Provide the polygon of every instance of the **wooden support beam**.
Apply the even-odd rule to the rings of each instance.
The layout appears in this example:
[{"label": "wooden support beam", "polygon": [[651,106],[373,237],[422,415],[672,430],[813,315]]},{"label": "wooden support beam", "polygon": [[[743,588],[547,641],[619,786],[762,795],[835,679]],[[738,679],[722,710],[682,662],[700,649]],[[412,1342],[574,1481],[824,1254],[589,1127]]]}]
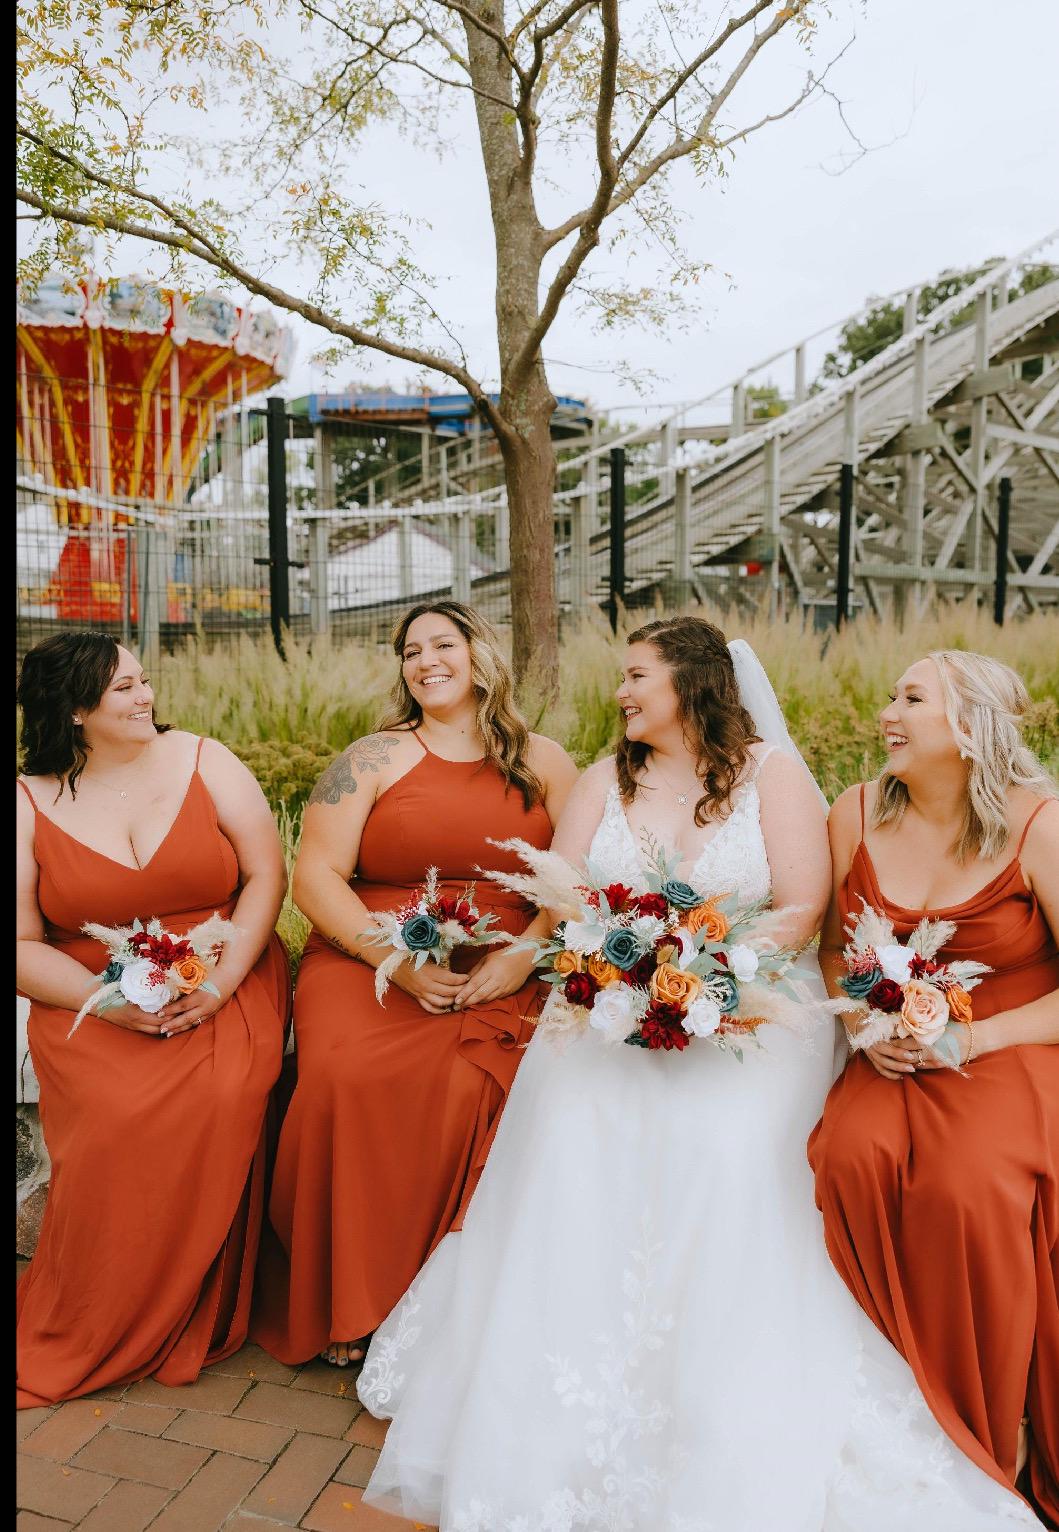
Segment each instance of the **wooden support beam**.
[{"label": "wooden support beam", "polygon": [[1016,427],[1011,427],[991,422],[986,426],[989,437],[1013,443],[1017,448],[1034,448],[1044,452],[1059,452],[1059,437]]},{"label": "wooden support beam", "polygon": [[1036,575],[1041,573],[1059,544],[1059,518],[1057,518],[1053,525],[1051,530],[1038,550],[1033,560],[1026,570],[1027,575]]},{"label": "wooden support beam", "polygon": [[[853,573],[858,578],[870,578],[885,583],[889,581],[911,581],[945,585],[950,584],[989,587],[992,583],[992,573],[980,573],[967,569],[958,569],[939,571],[932,565],[883,564],[866,562],[853,565]],[[1008,586],[1027,590],[1059,590],[1059,575],[1031,575],[1017,570],[1008,576]]]},{"label": "wooden support beam", "polygon": [[986,368],[975,372],[961,382],[949,397],[949,401],[953,404],[972,403],[979,399],[997,394],[1011,388],[1015,381],[1013,367],[1000,365]]}]

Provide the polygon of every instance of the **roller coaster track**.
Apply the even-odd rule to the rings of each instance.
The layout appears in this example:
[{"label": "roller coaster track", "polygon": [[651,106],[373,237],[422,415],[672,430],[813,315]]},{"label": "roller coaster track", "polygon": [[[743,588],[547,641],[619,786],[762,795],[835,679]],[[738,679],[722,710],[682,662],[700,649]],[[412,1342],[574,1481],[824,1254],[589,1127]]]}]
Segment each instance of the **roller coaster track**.
[{"label": "roller coaster track", "polygon": [[[885,593],[912,583],[918,596],[932,585],[959,596],[993,581],[994,494],[1002,473],[1016,480],[1008,566],[1013,600],[1031,606],[1059,603],[1059,280],[1007,302],[1010,274],[1059,235],[1053,234],[983,275],[917,324],[906,307],[906,333],[845,379],[813,394],[775,419],[745,427],[737,419],[717,431],[729,439],[713,444],[684,426],[696,406],[686,406],[658,425],[625,432],[560,465],[564,481],[580,471],[582,483],[556,496],[576,520],[591,505],[578,533],[557,548],[557,576],[563,609],[603,603],[609,592],[610,534],[606,521],[607,482],[599,463],[614,446],[687,441],[677,456],[648,470],[665,488],[625,522],[626,601],[633,606],[664,596],[717,593],[715,576],[766,565],[766,577],[803,603],[833,599],[838,523],[836,491],[844,461],[854,467],[857,508],[852,565],[859,596],[877,608]],[[498,620],[507,617],[510,573],[503,568],[474,580],[470,599]],[[459,501],[465,511],[488,516],[505,497],[502,489]],[[402,604],[386,602],[371,610],[382,626]],[[418,514],[440,514],[456,504],[446,501],[417,507]],[[766,363],[725,389],[738,389]]]}]

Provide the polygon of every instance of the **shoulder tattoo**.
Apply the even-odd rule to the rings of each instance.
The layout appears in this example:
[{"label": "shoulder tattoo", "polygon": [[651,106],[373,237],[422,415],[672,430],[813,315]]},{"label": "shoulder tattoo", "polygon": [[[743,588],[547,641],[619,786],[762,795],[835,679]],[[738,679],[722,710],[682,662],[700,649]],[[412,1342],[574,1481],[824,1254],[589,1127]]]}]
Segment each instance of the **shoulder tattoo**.
[{"label": "shoulder tattoo", "polygon": [[308,800],[309,804],[323,803],[335,805],[346,795],[355,793],[358,787],[357,774],[369,771],[377,773],[380,767],[389,764],[392,750],[397,741],[393,735],[370,735],[353,743],[328,766],[317,781]]}]

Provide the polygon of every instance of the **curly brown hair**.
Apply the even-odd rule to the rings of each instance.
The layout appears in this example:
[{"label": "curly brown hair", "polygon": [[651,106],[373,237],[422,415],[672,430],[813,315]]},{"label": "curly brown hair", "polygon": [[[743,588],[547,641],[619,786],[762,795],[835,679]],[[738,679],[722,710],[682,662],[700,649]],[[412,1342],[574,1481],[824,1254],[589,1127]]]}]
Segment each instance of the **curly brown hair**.
[{"label": "curly brown hair", "polygon": [[[458,601],[442,600],[415,604],[396,623],[390,639],[395,653],[402,662],[408,629],[419,616],[437,614],[450,620],[465,638],[470,650],[472,681],[476,697],[477,727],[485,745],[486,760],[494,765],[509,786],[521,793],[526,811],[544,800],[544,786],[528,763],[530,732],[515,702],[513,678],[493,627],[474,609]],[[422,709],[409,692],[400,669],[391,692],[390,706],[378,726],[380,731],[402,727],[417,728],[422,721]]]},{"label": "curly brown hair", "polygon": [[[750,712],[743,706],[732,659],[723,633],[708,621],[691,615],[651,621],[628,635],[627,643],[649,642],[669,669],[687,745],[696,757],[696,772],[705,790],[695,807],[694,821],[699,827],[730,812],[732,794],[750,759],[750,745],[759,741]],[[617,746],[615,763],[620,796],[626,806],[633,801],[638,787],[638,777],[652,750],[648,743],[630,741],[626,735]]]}]

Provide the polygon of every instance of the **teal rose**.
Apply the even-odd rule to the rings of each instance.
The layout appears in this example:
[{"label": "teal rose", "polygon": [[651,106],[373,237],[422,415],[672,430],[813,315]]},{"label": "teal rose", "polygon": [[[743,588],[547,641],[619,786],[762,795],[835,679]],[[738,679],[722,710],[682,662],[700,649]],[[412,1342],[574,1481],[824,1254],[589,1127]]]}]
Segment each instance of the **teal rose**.
[{"label": "teal rose", "polygon": [[870,991],[884,978],[880,968],[872,968],[862,973],[849,974],[839,980],[839,984],[849,997],[856,1000],[866,999]]},{"label": "teal rose", "polygon": [[417,914],[405,922],[401,928],[401,936],[406,947],[412,952],[429,951],[439,944],[439,929],[435,920],[427,914]]},{"label": "teal rose", "polygon": [[735,1012],[739,1002],[738,987],[733,977],[726,973],[717,973],[712,976],[710,982],[710,993],[724,1016]]},{"label": "teal rose", "polygon": [[123,970],[123,965],[115,960],[111,960],[106,967],[100,977],[103,984],[108,984],[117,982],[120,978]]},{"label": "teal rose", "polygon": [[634,966],[642,952],[641,944],[630,930],[623,928],[609,932],[604,942],[601,954],[604,959],[625,973]]},{"label": "teal rose", "polygon": [[703,896],[689,885],[679,880],[668,880],[662,884],[661,891],[664,898],[672,905],[679,909],[690,910],[703,903]]}]

